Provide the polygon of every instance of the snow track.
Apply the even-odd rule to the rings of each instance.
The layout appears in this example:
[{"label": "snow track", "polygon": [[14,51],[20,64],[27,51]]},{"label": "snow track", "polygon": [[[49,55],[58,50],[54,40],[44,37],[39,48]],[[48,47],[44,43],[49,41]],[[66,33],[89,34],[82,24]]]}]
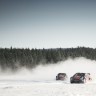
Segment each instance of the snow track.
[{"label": "snow track", "polygon": [[[64,62],[61,62],[55,65],[53,64],[46,66],[41,65],[37,67],[33,70],[30,70],[30,71],[24,68],[20,69],[17,73],[13,74],[13,73],[8,71],[4,73],[1,70],[0,73],[0,96],[96,96],[96,61],[92,61],[88,59],[82,58],[78,58],[73,60],[71,59],[70,59]],[[90,73],[92,77],[92,81],[88,82],[84,84],[70,84],[70,77],[73,76],[74,72],[75,74],[77,72],[86,72]],[[56,81],[56,76],[59,72],[66,73],[68,76],[68,80],[66,81]]]},{"label": "snow track", "polygon": [[16,81],[18,82],[14,81],[16,82],[4,82],[0,83],[0,96],[96,96],[96,84],[91,84],[93,83],[87,84],[70,84],[62,82],[30,82],[26,81],[28,82],[23,81],[25,82],[18,81],[20,82]]}]

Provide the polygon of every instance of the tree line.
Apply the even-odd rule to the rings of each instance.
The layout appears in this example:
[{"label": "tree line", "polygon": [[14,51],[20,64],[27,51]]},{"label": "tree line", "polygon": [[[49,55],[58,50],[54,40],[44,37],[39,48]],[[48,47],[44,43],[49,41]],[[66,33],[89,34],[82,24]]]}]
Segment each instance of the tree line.
[{"label": "tree line", "polygon": [[22,48],[14,48],[10,47],[12,48],[0,48],[0,67],[3,69],[9,68],[13,70],[15,70],[21,67],[32,68],[33,68],[40,64],[49,64],[53,63],[54,64],[60,61],[63,61],[69,59],[67,58],[71,58],[73,59],[77,57],[84,57],[88,59],[95,60],[96,60],[96,49],[84,47],[70,48],[62,48],[46,49],[35,49],[37,48],[33,49],[25,48],[26,49]]}]

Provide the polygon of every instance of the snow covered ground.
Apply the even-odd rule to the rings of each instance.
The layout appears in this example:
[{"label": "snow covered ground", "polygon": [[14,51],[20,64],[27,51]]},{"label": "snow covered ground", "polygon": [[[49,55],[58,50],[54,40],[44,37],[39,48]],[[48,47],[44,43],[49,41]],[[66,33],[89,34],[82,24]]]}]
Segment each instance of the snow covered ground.
[{"label": "snow covered ground", "polygon": [[[4,72],[0,72],[0,96],[96,96],[96,61],[92,61],[84,58],[79,58],[74,60],[70,59],[64,62],[61,62],[55,65],[54,64],[47,66],[43,66],[41,65],[34,69],[35,70],[30,71],[26,69],[22,68],[22,70],[20,69],[17,73],[11,74],[13,73],[6,71],[8,72],[2,73]],[[91,73],[92,79],[93,80],[84,84],[70,84],[70,76],[77,72],[86,72]],[[67,73],[68,77],[68,80],[66,81],[56,81],[55,78],[58,72],[63,72]]]},{"label": "snow covered ground", "polygon": [[96,96],[96,84],[91,83],[89,84],[71,84],[62,82],[58,82],[54,81],[53,83],[53,81],[49,82],[39,82],[23,81],[11,81],[11,82],[9,81],[5,82],[7,81],[3,82],[5,81],[1,82],[0,83],[0,96]]}]

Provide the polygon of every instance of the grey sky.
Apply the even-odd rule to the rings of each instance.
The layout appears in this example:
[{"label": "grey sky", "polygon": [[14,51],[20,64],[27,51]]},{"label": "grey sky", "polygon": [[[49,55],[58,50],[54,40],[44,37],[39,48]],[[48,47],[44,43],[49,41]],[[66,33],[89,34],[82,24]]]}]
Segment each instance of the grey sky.
[{"label": "grey sky", "polygon": [[0,0],[0,47],[10,47],[10,46],[22,48],[22,47],[27,48],[52,48],[63,47],[61,48],[74,47],[80,46],[91,47],[96,48],[96,0]]}]

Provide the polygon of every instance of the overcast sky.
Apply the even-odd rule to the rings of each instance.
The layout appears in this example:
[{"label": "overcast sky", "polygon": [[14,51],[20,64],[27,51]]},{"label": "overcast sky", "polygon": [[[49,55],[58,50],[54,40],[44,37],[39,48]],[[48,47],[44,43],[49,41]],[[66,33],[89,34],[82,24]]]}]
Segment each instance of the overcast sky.
[{"label": "overcast sky", "polygon": [[96,0],[0,0],[0,47],[4,47],[2,48],[9,47],[24,48],[61,48],[59,47],[65,48],[81,46],[96,48]]}]

